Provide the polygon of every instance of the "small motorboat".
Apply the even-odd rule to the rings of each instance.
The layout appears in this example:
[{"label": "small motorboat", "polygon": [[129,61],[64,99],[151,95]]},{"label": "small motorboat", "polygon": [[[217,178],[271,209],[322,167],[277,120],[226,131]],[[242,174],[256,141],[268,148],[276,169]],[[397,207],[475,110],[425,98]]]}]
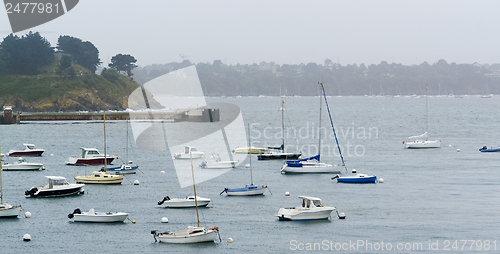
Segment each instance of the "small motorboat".
[{"label": "small motorboat", "polygon": [[91,175],[77,176],[74,177],[77,183],[94,184],[121,184],[124,178],[124,176],[123,175],[111,174],[105,172],[99,171],[93,171]]},{"label": "small motorboat", "polygon": [[184,153],[175,153],[174,158],[177,159],[191,159],[192,156],[192,159],[198,159],[203,157],[204,155],[204,153],[199,151],[198,152],[196,148],[189,146],[185,146],[185,148]]},{"label": "small motorboat", "polygon": [[206,206],[211,202],[211,198],[205,198],[197,196],[195,201],[195,197],[193,196],[188,196],[184,198],[172,198],[172,200],[169,196],[165,196],[163,200],[158,202],[158,205],[163,205],[164,207],[175,208],[192,208],[196,207],[196,203],[197,202],[197,207]]},{"label": "small motorboat", "polygon": [[30,163],[26,162],[26,160],[21,157],[20,157],[18,161],[12,164],[6,164],[2,165],[2,169],[5,171],[23,171],[38,170],[42,169],[43,170],[45,169],[44,165],[40,163]]},{"label": "small motorboat", "polygon": [[211,158],[212,159],[208,161],[204,161],[199,165],[201,168],[212,169],[217,169],[234,168],[238,162],[239,161],[222,161],[218,154],[212,154]]},{"label": "small motorboat", "polygon": [[53,197],[66,196],[78,194],[83,194],[84,192],[83,188],[84,184],[69,184],[64,177],[60,176],[46,176],[49,180],[49,184],[44,186],[35,186],[30,189],[25,191],[25,196],[38,197]]},{"label": "small motorboat", "polygon": [[76,208],[73,213],[69,214],[68,215],[69,220],[70,219],[74,218],[74,222],[86,222],[101,223],[105,223],[122,222],[127,218],[129,214],[128,213],[120,212],[95,212],[93,208],[92,208],[87,212],[83,212],[78,208]]},{"label": "small motorboat", "polygon": [[341,165],[334,165],[323,163],[319,160],[320,156],[318,153],[318,155],[307,158],[302,159],[293,161],[285,161],[281,169],[282,174],[288,173],[286,174],[308,174],[306,173],[319,174],[329,173],[340,174],[342,170]]},{"label": "small motorboat", "polygon": [[205,227],[198,227],[188,226],[188,229],[181,230],[175,231],[169,231],[161,233],[157,232],[157,230],[152,230],[151,233],[154,237],[156,242],[158,239],[158,241],[168,243],[191,243],[210,242],[214,242],[216,238],[219,231],[218,227],[216,227],[205,229]]},{"label": "small motorboat", "polygon": [[244,147],[240,147],[236,148],[231,152],[235,153],[250,154],[261,154],[269,151],[265,148],[260,148],[252,146],[248,147],[248,146]]},{"label": "small motorboat", "polygon": [[21,206],[19,205],[13,206],[9,204],[3,203],[0,202],[0,218],[17,218],[20,212]]},{"label": "small motorboat", "polygon": [[325,206],[321,204],[321,200],[316,197],[298,196],[302,201],[300,206],[289,208],[280,208],[277,215],[276,215],[280,221],[295,221],[318,220],[327,220],[330,216],[330,215],[336,208],[332,206]]},{"label": "small motorboat", "polygon": [[337,182],[350,183],[376,183],[378,177],[374,176],[370,176],[365,174],[358,174],[356,170],[354,169],[350,172],[353,174],[345,176],[336,175],[336,176],[331,178],[332,180],[337,179]]},{"label": "small motorboat", "polygon": [[478,150],[481,152],[500,152],[500,147],[494,148],[487,148],[487,146],[484,146]]},{"label": "small motorboat", "polygon": [[37,149],[34,144],[22,144],[26,147],[22,150],[13,150],[9,151],[8,155],[11,157],[16,157],[25,156],[23,157],[32,156],[41,156],[45,150],[43,149]]},{"label": "small motorboat", "polygon": [[98,149],[94,148],[79,148],[83,151],[80,157],[76,156],[69,157],[68,161],[65,163],[68,165],[102,165],[106,164],[108,165],[112,163],[115,158],[114,156],[111,156],[99,153]]},{"label": "small motorboat", "polygon": [[229,196],[250,196],[263,195],[267,188],[267,186],[266,185],[262,185],[260,186],[252,184],[248,184],[243,188],[226,188],[219,194],[225,193]]},{"label": "small motorboat", "polygon": [[121,166],[115,167],[108,167],[106,168],[106,172],[110,174],[118,174],[122,175],[127,174],[135,174],[139,166],[138,165],[132,166],[133,162],[129,160],[128,164],[122,164]]}]

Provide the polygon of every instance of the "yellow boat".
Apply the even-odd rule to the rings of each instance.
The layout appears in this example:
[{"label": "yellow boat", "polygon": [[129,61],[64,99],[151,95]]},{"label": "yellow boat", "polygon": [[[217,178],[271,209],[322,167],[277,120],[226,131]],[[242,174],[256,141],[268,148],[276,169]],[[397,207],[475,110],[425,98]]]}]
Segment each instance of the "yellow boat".
[{"label": "yellow boat", "polygon": [[94,184],[121,184],[124,178],[124,176],[123,175],[119,175],[111,174],[104,172],[99,172],[95,171],[90,175],[80,176],[76,176],[74,177],[77,183]]},{"label": "yellow boat", "polygon": [[252,146],[248,147],[248,146],[246,147],[240,147],[233,150],[233,153],[251,154],[262,154],[269,151],[265,148],[259,148]]}]

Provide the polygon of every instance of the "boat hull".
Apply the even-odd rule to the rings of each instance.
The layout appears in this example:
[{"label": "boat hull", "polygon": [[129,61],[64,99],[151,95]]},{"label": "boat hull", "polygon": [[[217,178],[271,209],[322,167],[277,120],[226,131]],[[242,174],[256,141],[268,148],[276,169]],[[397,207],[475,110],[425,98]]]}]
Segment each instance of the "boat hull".
[{"label": "boat hull", "polygon": [[282,173],[293,174],[322,174],[327,173],[340,174],[342,169],[338,166],[331,165],[327,164],[308,165],[296,166],[289,166],[286,164],[284,164],[281,170]]},{"label": "boat hull", "polygon": [[337,178],[337,182],[348,183],[375,183],[377,178],[376,176],[371,176],[367,177],[341,177]]},{"label": "boat hull", "polygon": [[207,162],[202,162],[204,163],[200,164],[200,167],[208,169],[221,169],[234,168],[236,165],[238,161],[222,161],[216,162],[211,161]]},{"label": "boat hull", "polygon": [[405,148],[410,149],[417,149],[436,148],[440,148],[441,146],[441,141],[437,140],[433,141],[415,141],[405,142]]},{"label": "boat hull", "polygon": [[320,220],[327,220],[335,209],[334,207],[321,207],[313,209],[307,210],[308,209],[285,208],[280,208],[279,212],[278,212],[277,216],[280,221],[297,221]]},{"label": "boat hull", "polygon": [[106,170],[107,173],[114,174],[124,175],[125,174],[135,174],[138,168],[138,166],[134,166],[122,165],[123,166],[115,167],[108,167]]},{"label": "boat hull", "polygon": [[97,213],[91,214],[88,212],[84,212],[81,214],[74,214],[74,222],[80,222],[101,223],[105,223],[122,222],[127,218],[129,214],[127,213],[113,213],[109,214],[105,213]]},{"label": "boat hull", "polygon": [[265,154],[260,154],[256,157],[258,157],[258,160],[296,160],[302,155],[299,153],[263,153]]},{"label": "boat hull", "polygon": [[112,163],[115,158],[113,157],[108,157],[105,161],[104,157],[100,158],[77,158],[71,157],[68,159],[70,160],[65,163],[68,165],[102,165],[107,164],[108,165]]},{"label": "boat hull", "polygon": [[250,196],[263,195],[265,192],[266,188],[260,188],[262,189],[248,190],[238,190],[230,189],[227,191],[227,195],[230,196]]},{"label": "boat hull", "polygon": [[90,184],[121,184],[123,180],[123,178],[109,179],[96,179],[86,178],[86,176],[75,176],[75,179],[77,183]]},{"label": "boat hull", "polygon": [[[196,207],[196,204],[194,200],[178,199],[173,199],[166,201],[162,204],[164,207],[173,208],[189,208]],[[210,203],[211,199],[201,198],[197,198],[197,203],[198,207],[206,206]]]},{"label": "boat hull", "polygon": [[39,150],[21,151],[12,151],[7,154],[11,157],[36,157],[41,156],[44,152],[45,151],[41,149]]},{"label": "boat hull", "polygon": [[21,163],[17,164],[10,164],[2,165],[2,170],[5,171],[31,171],[40,170],[43,166],[43,164],[33,163]]},{"label": "boat hull", "polygon": [[20,206],[11,206],[6,204],[2,204],[2,207],[0,207],[0,218],[17,218],[20,212]]},{"label": "boat hull", "polygon": [[209,229],[205,232],[201,233],[190,234],[189,231],[191,230],[182,230],[169,233],[158,233],[158,241],[166,243],[191,243],[210,242],[214,242],[217,236],[218,230]]},{"label": "boat hull", "polygon": [[[174,156],[175,159],[191,159],[191,158],[190,154],[180,153],[176,153]],[[204,153],[192,153],[192,159],[198,159],[203,157],[204,155]]]},{"label": "boat hull", "polygon": [[483,152],[500,152],[500,148],[492,148],[488,149],[481,149],[478,151]]}]

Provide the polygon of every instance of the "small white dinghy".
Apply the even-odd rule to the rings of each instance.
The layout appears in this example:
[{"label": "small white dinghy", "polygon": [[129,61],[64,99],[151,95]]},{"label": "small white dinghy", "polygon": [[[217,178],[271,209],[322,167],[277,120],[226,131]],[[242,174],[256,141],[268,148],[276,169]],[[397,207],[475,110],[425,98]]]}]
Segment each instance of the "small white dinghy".
[{"label": "small white dinghy", "polygon": [[292,221],[321,220],[327,220],[330,216],[330,215],[336,208],[332,206],[323,206],[320,199],[316,197],[298,196],[302,201],[301,205],[296,207],[288,208],[280,208],[277,215],[276,215],[280,221]]},{"label": "small white dinghy", "polygon": [[184,153],[175,153],[174,158],[177,159],[190,159],[192,155],[192,159],[198,159],[203,157],[204,155],[204,153],[199,151],[198,152],[196,148],[189,146],[185,146],[184,149],[185,147]]},{"label": "small white dinghy", "polygon": [[7,163],[7,164],[2,165],[2,169],[5,171],[21,171],[40,170],[40,169],[44,170],[45,168],[43,164],[39,163],[30,163],[26,162],[26,160],[21,157],[20,157],[18,161],[12,164]]},{"label": "small white dinghy", "polygon": [[192,208],[196,207],[196,203],[197,202],[197,207],[206,206],[211,202],[211,198],[205,198],[197,196],[196,198],[196,202],[195,202],[195,197],[191,195],[184,198],[172,198],[172,200],[169,196],[165,196],[163,200],[158,202],[158,205],[163,205],[164,207],[175,208]]},{"label": "small white dinghy", "polygon": [[74,222],[84,222],[103,223],[122,222],[127,218],[129,214],[128,213],[120,212],[95,212],[93,208],[92,208],[87,212],[83,212],[78,208],[76,208],[73,213],[69,214],[68,215],[69,220],[70,219],[74,218]]},{"label": "small white dinghy", "polygon": [[211,157],[211,160],[207,161],[203,161],[199,166],[202,168],[209,169],[219,169],[234,168],[238,162],[239,161],[222,161],[218,154],[213,153]]}]

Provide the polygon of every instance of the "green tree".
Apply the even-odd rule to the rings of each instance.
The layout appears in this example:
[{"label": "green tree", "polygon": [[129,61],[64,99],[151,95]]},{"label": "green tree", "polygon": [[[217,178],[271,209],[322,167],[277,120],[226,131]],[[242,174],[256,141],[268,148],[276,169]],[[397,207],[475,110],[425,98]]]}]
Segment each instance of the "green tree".
[{"label": "green tree", "polygon": [[82,41],[81,39],[65,35],[58,38],[58,44],[57,48],[64,53],[70,54],[73,58],[74,62],[88,69],[94,74],[98,66],[102,63],[99,58],[99,51],[91,42],[87,41]]},{"label": "green tree", "polygon": [[55,60],[54,51],[49,42],[37,32],[35,33],[30,32],[26,35],[21,37],[11,34],[5,38],[0,45],[0,49],[4,64],[9,73],[16,74],[34,75],[39,73],[42,67],[52,64]]},{"label": "green tree", "polygon": [[123,71],[130,77],[133,75],[132,70],[138,66],[134,64],[138,61],[132,56],[127,54],[123,55],[124,54],[119,54],[117,55],[112,57],[111,62],[108,66],[115,69],[120,72]]}]

